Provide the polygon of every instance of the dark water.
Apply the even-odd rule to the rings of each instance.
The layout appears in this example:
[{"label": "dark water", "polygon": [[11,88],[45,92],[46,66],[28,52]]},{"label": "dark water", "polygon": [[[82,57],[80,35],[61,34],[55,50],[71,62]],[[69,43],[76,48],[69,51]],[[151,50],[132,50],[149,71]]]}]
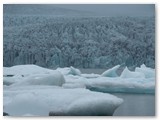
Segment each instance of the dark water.
[{"label": "dark water", "polygon": [[[84,73],[87,74],[95,73],[96,74],[101,74],[107,70],[108,69],[85,69],[81,68],[79,69],[83,75]],[[123,70],[123,68],[120,68],[116,71],[119,76]]]},{"label": "dark water", "polygon": [[155,114],[155,95],[151,94],[128,94],[114,93],[113,95],[117,96],[118,97],[123,99],[124,101],[124,103],[119,106],[114,113],[114,116],[154,116]]},{"label": "dark water", "polygon": [[87,74],[95,73],[96,74],[101,74],[105,71],[107,70],[105,69],[85,69],[81,68],[79,69],[83,75],[84,73]]}]

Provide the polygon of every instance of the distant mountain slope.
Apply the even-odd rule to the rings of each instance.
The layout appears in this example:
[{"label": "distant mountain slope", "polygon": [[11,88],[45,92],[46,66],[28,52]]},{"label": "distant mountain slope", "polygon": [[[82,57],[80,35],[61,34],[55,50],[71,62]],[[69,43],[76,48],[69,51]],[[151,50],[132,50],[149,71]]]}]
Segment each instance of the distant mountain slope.
[{"label": "distant mountain slope", "polygon": [[55,15],[66,16],[70,15],[77,16],[84,16],[93,15],[94,13],[86,11],[81,11],[69,9],[57,7],[53,6],[55,5],[47,4],[42,4],[44,5],[38,4],[4,4],[3,8],[4,12],[4,15],[51,15],[51,16]]}]

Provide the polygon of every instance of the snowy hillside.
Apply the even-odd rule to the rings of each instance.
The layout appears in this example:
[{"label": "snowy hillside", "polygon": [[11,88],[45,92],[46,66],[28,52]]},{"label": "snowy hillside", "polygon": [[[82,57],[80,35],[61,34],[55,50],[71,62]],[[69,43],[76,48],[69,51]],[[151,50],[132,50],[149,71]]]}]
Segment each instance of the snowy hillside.
[{"label": "snowy hillside", "polygon": [[[110,68],[118,64],[123,64],[134,67],[139,66],[144,63],[146,66],[154,68],[155,66],[155,21],[154,17],[102,17],[84,16],[79,13],[79,11],[74,11],[79,16],[74,16],[72,10],[66,10],[58,8],[52,8],[53,13],[49,14],[41,15],[37,14],[42,11],[40,10],[47,9],[43,11],[49,11],[50,7],[41,9],[40,8],[32,7],[31,12],[36,13],[33,15],[27,15],[31,11],[26,10],[22,10],[22,14],[15,11],[17,14],[7,12],[12,8],[4,6],[4,10],[6,10],[6,14],[4,14],[4,46],[3,50],[4,54],[4,66],[11,66],[21,64],[34,64],[45,67],[57,68],[58,67],[65,67],[72,66],[80,68]],[[64,12],[65,16],[55,16],[54,12],[60,15],[60,11]],[[20,8],[18,9],[25,9],[25,7]],[[71,16],[67,15],[70,14]]]}]

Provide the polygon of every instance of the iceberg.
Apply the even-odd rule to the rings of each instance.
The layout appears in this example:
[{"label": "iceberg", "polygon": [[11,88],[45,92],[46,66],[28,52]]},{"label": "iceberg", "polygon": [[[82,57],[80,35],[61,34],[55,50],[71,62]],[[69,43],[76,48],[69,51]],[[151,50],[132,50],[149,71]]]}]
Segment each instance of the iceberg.
[{"label": "iceberg", "polygon": [[143,66],[142,64],[140,68],[138,67],[136,67],[135,72],[139,72],[144,74],[145,76],[145,78],[155,78],[155,70],[151,68],[146,67],[143,63]]},{"label": "iceberg", "polygon": [[107,70],[108,71],[103,72],[101,76],[106,77],[118,77],[117,73],[116,73],[120,66],[121,65],[118,65],[112,68]]},{"label": "iceberg", "polygon": [[88,76],[82,74],[82,76],[76,76],[68,75],[64,76],[66,81],[65,85],[66,84],[70,84],[72,83],[72,86],[67,86],[70,87],[74,86],[73,84],[82,84],[82,86],[85,85],[87,89],[89,89],[93,91],[107,92],[112,93],[114,92],[119,93],[143,93],[154,94],[155,92],[155,79],[154,77],[150,78],[146,78],[144,74],[145,73],[131,71],[126,68],[125,68],[121,75],[122,76],[116,77],[105,77],[101,76],[91,77],[88,78],[89,75],[86,75]]},{"label": "iceberg", "polygon": [[86,88],[86,85],[85,84],[77,83],[65,83],[65,85],[64,83],[62,87],[65,88],[73,88],[71,89],[76,88]]},{"label": "iceberg", "polygon": [[15,76],[7,77],[9,76],[4,76],[3,79],[3,85],[7,85],[7,86],[11,85],[20,81],[23,81],[24,78],[26,78],[21,75],[13,75]]},{"label": "iceberg", "polygon": [[136,78],[140,79],[141,78],[145,78],[145,77],[144,73],[138,72],[133,72],[131,71],[126,67],[121,74],[121,76],[119,77],[124,78]]},{"label": "iceberg", "polygon": [[69,73],[68,74],[76,75],[80,76],[81,74],[80,70],[75,68],[71,66],[70,69]]},{"label": "iceberg", "polygon": [[[109,70],[103,73],[107,73],[102,75],[104,75],[104,76],[96,74],[81,74],[79,70],[75,68],[72,67],[68,68],[57,68],[57,70],[51,70],[43,68],[33,65],[28,65],[30,66],[24,65],[25,66],[19,65],[21,66],[14,66],[10,68],[5,68],[4,73],[7,73],[4,75],[9,75],[9,73],[15,73],[15,75],[11,77],[4,77],[4,85],[20,86],[33,85],[46,85],[57,86],[61,86],[68,89],[71,88],[86,88],[92,90],[104,92],[113,92],[134,93],[155,93],[155,70],[150,68],[148,68],[144,65],[143,64],[140,68],[136,68],[135,71],[131,71],[126,67],[122,72],[120,76],[115,77],[115,72],[119,67],[119,65],[116,66]],[[20,67],[21,71],[17,69],[19,69]],[[113,76],[111,77],[106,77],[108,76]],[[33,70],[30,69],[33,68]],[[6,70],[8,69],[9,71]],[[21,75],[23,74],[24,76]]]},{"label": "iceberg", "polygon": [[124,78],[126,79],[120,78],[114,78],[98,77],[100,78],[96,78],[91,80],[84,81],[82,81],[86,83],[86,88],[90,89],[90,90],[103,92],[116,93],[155,93],[155,83],[154,79],[147,79],[149,80],[143,79],[127,78],[128,79]]},{"label": "iceberg", "polygon": [[20,75],[24,77],[29,75],[38,74],[47,74],[51,72],[52,72],[52,70],[37,66],[38,65],[32,65],[28,64],[30,65],[18,65],[10,67],[3,67],[3,74],[4,76],[11,75],[15,76],[16,75]]},{"label": "iceberg", "polygon": [[[139,69],[137,67],[135,71],[131,71],[125,68],[120,77],[114,74],[118,66],[111,69],[104,76],[96,74],[83,74],[77,69],[72,67],[68,68],[59,68],[56,70],[51,70],[43,68],[36,66],[28,65],[21,66],[14,66],[10,68],[5,68],[4,73],[5,73],[3,90],[4,111],[11,116],[55,116],[59,115],[66,116],[93,116],[108,115],[112,115],[118,106],[122,105],[123,100],[119,98],[108,93],[143,93],[147,93],[155,94],[155,84],[154,69],[147,68],[143,64]],[[30,67],[34,69],[32,71]],[[113,77],[108,77],[111,75]]]},{"label": "iceberg", "polygon": [[4,67],[4,74],[3,81],[4,85],[12,85],[16,86],[23,85],[55,85],[62,86],[63,83],[65,83],[65,81],[64,77],[59,71],[53,70],[48,69],[44,68],[34,65],[16,65],[18,66],[8,67]]},{"label": "iceberg", "polygon": [[92,73],[90,74],[81,74],[81,76],[89,79],[100,77],[100,76],[101,75]]},{"label": "iceberg", "polygon": [[63,76],[60,72],[56,71],[52,71],[52,73],[48,74],[40,74],[32,75],[28,77],[27,77],[23,80],[12,85],[13,86],[17,86],[32,85],[51,85],[62,86],[65,82],[65,80]]},{"label": "iceberg", "polygon": [[29,86],[25,86],[9,87],[4,89],[4,111],[10,114],[10,116],[27,116],[25,115],[43,116],[54,115],[54,116],[58,115],[75,116],[85,116],[98,115],[96,116],[103,115],[112,115],[117,107],[121,104],[122,104],[123,100],[117,97],[110,94],[105,93],[93,92],[89,90],[83,88],[69,89],[65,89],[60,87],[46,86],[40,86],[33,85]]},{"label": "iceberg", "polygon": [[81,76],[81,71],[80,70],[75,68],[71,66],[72,67],[67,68],[69,67],[63,68],[57,68],[56,70],[60,72],[64,75],[74,75]]}]

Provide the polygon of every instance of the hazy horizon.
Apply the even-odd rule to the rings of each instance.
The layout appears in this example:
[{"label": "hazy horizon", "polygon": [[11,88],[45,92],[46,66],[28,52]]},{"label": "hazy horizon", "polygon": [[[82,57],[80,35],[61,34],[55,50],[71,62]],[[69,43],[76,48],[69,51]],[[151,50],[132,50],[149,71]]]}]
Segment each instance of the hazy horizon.
[{"label": "hazy horizon", "polygon": [[59,4],[55,5],[54,6],[58,7],[71,9],[83,11],[87,11],[95,13],[99,15],[110,16],[129,16],[127,15],[132,16],[151,16],[155,15],[155,5],[153,4],[60,4],[62,5]]},{"label": "hazy horizon", "polygon": [[[9,5],[10,5],[11,9],[9,9],[9,12],[14,13],[18,12],[23,12],[23,10],[25,11],[26,9],[31,10],[29,9],[34,8],[36,12],[36,7],[38,11],[43,14],[44,12],[47,13],[51,13],[52,10],[54,10],[54,8],[58,8],[58,11],[54,11],[58,13],[60,11],[61,11],[61,13],[64,11],[64,15],[67,11],[68,9],[69,14],[73,14],[73,11],[77,12],[77,15],[81,13],[80,12],[84,13],[84,14],[88,12],[88,14],[99,16],[154,16],[155,14],[155,4],[9,4],[4,4],[4,8]],[[14,5],[15,5],[17,6],[15,7]],[[60,9],[64,10],[62,11]]]}]

